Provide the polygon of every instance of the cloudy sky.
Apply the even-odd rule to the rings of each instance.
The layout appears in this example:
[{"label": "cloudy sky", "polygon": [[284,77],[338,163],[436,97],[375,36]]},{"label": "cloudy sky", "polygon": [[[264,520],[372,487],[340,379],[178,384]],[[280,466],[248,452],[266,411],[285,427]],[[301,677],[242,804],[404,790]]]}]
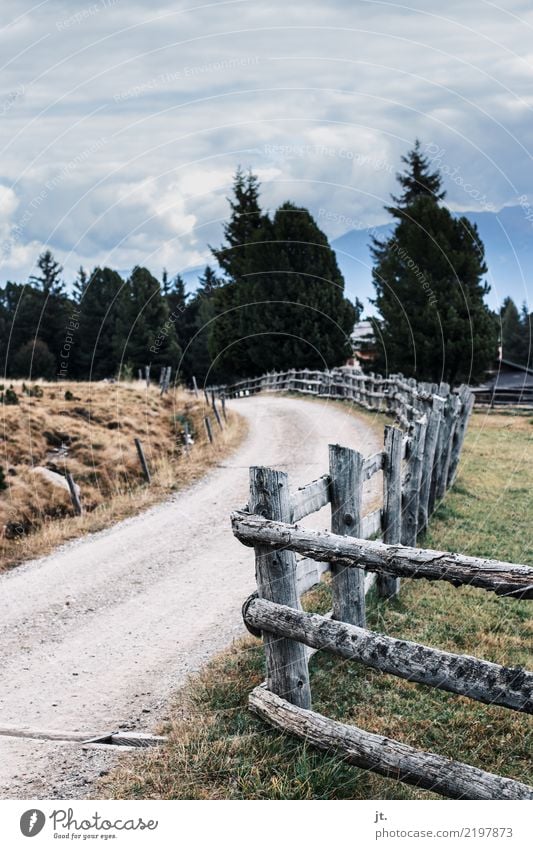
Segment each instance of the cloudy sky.
[{"label": "cloudy sky", "polygon": [[80,265],[108,264],[123,271],[142,263],[158,274],[164,266],[173,274],[200,265],[209,258],[208,243],[219,244],[232,176],[237,165],[250,166],[261,177],[263,205],[271,209],[287,198],[309,207],[332,239],[353,228],[369,227],[387,221],[384,210],[401,157],[417,135],[446,175],[449,205],[456,210],[497,210],[520,202],[533,221],[533,170],[531,160],[533,126],[533,7],[530,0],[506,0],[504,8],[485,0],[390,2],[372,0],[286,1],[165,2],[161,0],[44,0],[33,5],[27,0],[2,0],[0,107],[0,237],[1,279],[25,280],[44,244],[52,248],[71,277]]}]

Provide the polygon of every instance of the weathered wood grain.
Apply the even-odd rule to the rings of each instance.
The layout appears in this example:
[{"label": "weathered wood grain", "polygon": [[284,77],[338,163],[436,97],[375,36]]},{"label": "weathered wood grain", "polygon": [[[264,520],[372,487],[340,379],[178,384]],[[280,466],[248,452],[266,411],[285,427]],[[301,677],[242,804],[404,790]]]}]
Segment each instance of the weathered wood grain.
[{"label": "weathered wood grain", "polygon": [[[337,534],[359,537],[361,533],[362,495],[362,474],[364,459],[359,452],[339,445],[329,445],[329,461],[330,493],[332,513],[331,526],[333,532]],[[365,607],[364,570],[347,568],[345,564],[331,563],[333,606],[333,619],[359,625],[365,625]]]},{"label": "weathered wood grain", "polygon": [[427,529],[430,513],[430,496],[433,473],[441,416],[440,410],[442,403],[441,399],[434,399],[433,403],[438,405],[437,408],[433,408],[428,415],[428,423],[426,433],[423,466],[420,485],[419,506],[418,529],[419,533]]},{"label": "weathered wood grain", "polygon": [[533,713],[533,673],[520,668],[510,668],[469,656],[442,651],[413,642],[393,638],[352,625],[257,599],[246,608],[246,623],[258,629],[299,641],[317,650],[326,650],[347,659],[355,660],[369,667],[418,683],[462,695],[487,704],[497,704],[520,712]]},{"label": "weathered wood grain", "polygon": [[455,481],[460,457],[468,424],[475,402],[475,395],[467,386],[462,385],[459,390],[459,397],[461,401],[462,407],[454,434],[448,476],[447,487],[452,486]]},{"label": "weathered wood grain", "polygon": [[416,546],[418,527],[418,519],[421,482],[424,463],[424,455],[427,426],[427,417],[425,416],[414,422],[406,479],[403,486],[402,501],[401,543],[405,545]]},{"label": "weathered wood grain", "polygon": [[316,561],[310,558],[302,558],[297,561],[297,568],[296,572],[297,578],[297,586],[298,596],[302,595],[320,582],[322,575],[330,570],[330,565]]},{"label": "weathered wood grain", "polygon": [[[264,639],[268,687],[275,693],[302,707],[310,707],[311,698],[306,648],[298,642],[265,634]],[[255,546],[256,577],[259,597],[298,609],[300,605],[297,584],[297,567],[295,554],[286,548],[273,548],[258,541]],[[263,467],[251,467],[250,472],[250,508],[262,516],[279,521],[287,520],[290,515],[290,498],[286,473]]]},{"label": "weathered wood grain", "polygon": [[291,504],[291,512],[292,520],[296,521],[310,514],[319,510],[330,502],[330,497],[329,487],[330,483],[330,479],[329,475],[323,475],[322,477],[300,488],[292,493],[290,498]]},{"label": "weathered wood grain", "polygon": [[[399,543],[401,539],[402,509],[402,456],[403,434],[400,429],[387,426],[385,430],[385,457],[383,479],[383,539],[385,543]],[[377,582],[378,596],[388,599],[397,595],[400,588],[400,582],[397,576],[384,573],[379,573]]]},{"label": "weathered wood grain", "polygon": [[467,556],[462,554],[414,548],[340,536],[324,531],[316,531],[285,523],[268,521],[260,516],[237,511],[232,516],[233,534],[244,543],[250,545],[283,546],[301,555],[325,562],[340,562],[379,573],[388,572],[396,576],[432,580],[444,580],[456,586],[468,585],[504,595],[527,599],[533,597],[533,567],[524,565]]},{"label": "weathered wood grain", "polygon": [[360,537],[363,539],[368,539],[376,534],[381,533],[382,529],[383,516],[383,512],[381,508],[378,508],[366,516],[363,517],[361,524],[361,532]]},{"label": "weathered wood grain", "polygon": [[384,452],[382,451],[373,455],[364,461],[362,473],[363,477],[363,480],[368,480],[377,472],[383,469],[385,457]]},{"label": "weathered wood grain", "polygon": [[389,738],[331,720],[313,711],[300,709],[261,686],[255,688],[249,696],[249,706],[252,711],[278,729],[293,734],[322,750],[339,756],[351,764],[418,787],[427,789],[449,798],[474,800],[533,799],[533,788],[517,781],[489,773],[472,766],[419,750]]}]

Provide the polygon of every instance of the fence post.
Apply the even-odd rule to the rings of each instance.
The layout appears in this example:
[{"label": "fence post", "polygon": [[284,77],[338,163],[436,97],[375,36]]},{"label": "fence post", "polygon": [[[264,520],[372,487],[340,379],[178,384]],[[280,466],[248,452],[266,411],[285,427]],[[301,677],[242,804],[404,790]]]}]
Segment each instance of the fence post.
[{"label": "fence post", "polygon": [[134,440],[137,451],[145,479],[148,484],[152,483],[151,482],[151,477],[140,439],[136,437]]},{"label": "fence post", "polygon": [[441,402],[434,398],[434,408],[429,413],[426,434],[424,456],[420,487],[418,526],[418,534],[427,528],[430,514],[430,493],[433,470],[441,416],[440,406]]},{"label": "fence post", "polygon": [[227,422],[226,405],[226,403],[225,394],[222,394],[221,398],[221,402],[223,417],[225,422]]},{"label": "fence post", "polygon": [[[277,695],[300,707],[311,708],[311,699],[306,647],[301,643],[264,632],[263,637],[266,660],[268,689]],[[259,596],[273,602],[299,609],[296,572],[296,557],[294,553],[281,547],[274,549],[270,546],[255,546],[256,576]],[[275,521],[290,522],[290,500],[287,474],[277,470],[261,467],[251,467],[250,472],[250,512]]]},{"label": "fence post", "polygon": [[223,426],[222,423],[216,404],[216,400],[213,394],[212,406],[215,417],[215,418],[220,429],[221,430],[223,430]]},{"label": "fence post", "polygon": [[444,427],[444,413],[446,401],[440,396],[435,396],[433,403],[434,407],[438,412],[438,429],[433,459],[431,469],[428,470],[430,475],[430,480],[427,515],[428,521],[434,510],[436,495],[436,480],[439,466],[442,443],[442,434]]},{"label": "fence post", "polygon": [[197,398],[199,397],[197,381],[195,376],[192,377],[193,388],[195,395],[196,399]]},{"label": "fence post", "polygon": [[151,366],[149,365],[145,365],[144,370],[146,384],[147,388],[150,386],[150,374]]},{"label": "fence post", "polygon": [[[401,480],[402,474],[402,449],[403,433],[398,427],[385,426],[385,465],[383,473],[383,541],[388,544],[396,544],[401,542],[401,522],[402,500]],[[400,579],[388,574],[384,573],[378,576],[377,583],[378,595],[383,598],[390,598],[398,594],[400,587]]]},{"label": "fence post", "polygon": [[436,490],[436,497],[440,499],[445,496],[447,489],[447,484],[451,459],[454,436],[457,425],[461,404],[460,400],[456,394],[450,394],[447,405],[447,415],[445,421],[445,435],[443,439],[443,450],[438,471]]},{"label": "fence post", "polygon": [[210,443],[213,443],[213,437],[211,425],[208,415],[204,417],[204,422],[208,438]]},{"label": "fence post", "polygon": [[76,515],[82,515],[82,506],[71,473],[67,471],[66,474],[66,478],[70,493],[71,499],[74,509]]},{"label": "fence post", "polygon": [[[362,499],[362,472],[364,459],[359,452],[339,445],[329,445],[329,472],[331,480],[330,487],[332,517],[331,529],[334,534],[361,537]],[[363,627],[365,626],[365,573],[363,569],[331,564],[333,599],[333,619]]]},{"label": "fence post", "polygon": [[475,396],[466,385],[462,385],[459,390],[459,396],[463,405],[455,431],[453,441],[448,477],[447,485],[452,486],[455,480],[459,461],[466,432],[468,422],[474,406],[475,400]]},{"label": "fence post", "polygon": [[408,470],[402,499],[403,503],[401,534],[401,541],[403,545],[416,547],[419,518],[419,507],[421,491],[421,483],[425,454],[425,446],[427,427],[427,418],[425,415],[414,422],[411,451],[408,463]]}]

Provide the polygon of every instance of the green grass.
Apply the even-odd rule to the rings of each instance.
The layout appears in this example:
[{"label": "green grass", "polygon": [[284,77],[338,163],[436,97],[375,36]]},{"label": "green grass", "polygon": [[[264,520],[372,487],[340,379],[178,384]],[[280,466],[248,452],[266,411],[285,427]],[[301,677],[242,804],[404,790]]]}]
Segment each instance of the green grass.
[{"label": "green grass", "polygon": [[[240,641],[195,676],[174,706],[169,744],[160,751],[132,761],[126,758],[99,789],[99,794],[118,798],[345,799],[403,799],[436,798],[431,794],[350,766],[336,757],[318,752],[305,744],[273,730],[247,711],[247,693],[265,678],[261,643],[251,638]],[[531,782],[530,760],[532,729],[531,717],[395,678],[319,652],[311,661],[313,708],[328,716],[500,774]],[[527,563],[533,562],[529,538],[532,516],[533,465],[531,451],[531,423],[527,417],[493,413],[473,415],[466,441],[457,484],[436,512],[421,546]],[[400,599],[391,605],[369,598],[368,627],[399,637],[505,664],[531,667],[530,649],[533,635],[530,602],[498,598],[484,591],[422,581],[404,581]],[[330,607],[329,589],[326,583],[306,596],[305,607],[323,613]]]}]

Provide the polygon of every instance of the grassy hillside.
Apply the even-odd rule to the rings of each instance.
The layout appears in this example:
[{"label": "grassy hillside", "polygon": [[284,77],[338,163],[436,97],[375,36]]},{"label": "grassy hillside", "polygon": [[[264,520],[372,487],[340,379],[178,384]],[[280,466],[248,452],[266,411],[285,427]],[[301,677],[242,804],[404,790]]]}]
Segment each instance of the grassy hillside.
[{"label": "grassy hillside", "polygon": [[[170,492],[191,482],[238,444],[244,433],[243,419],[228,411],[228,423],[222,435],[214,424],[216,447],[208,444],[203,421],[206,403],[179,389],[160,396],[158,388],[138,383],[40,383],[29,386],[15,382],[2,391],[0,447],[0,568],[46,552],[62,541],[104,527],[161,499]],[[43,466],[62,475],[69,471],[80,488],[84,515],[75,517],[68,491],[49,481],[37,470]],[[134,442],[135,436],[141,439],[152,475],[152,485],[145,486]],[[188,455],[184,453],[182,437],[185,421],[195,441]]]},{"label": "grassy hillside", "polygon": [[[118,798],[345,799],[401,799],[434,798],[433,794],[357,769],[271,729],[250,714],[246,707],[248,692],[264,678],[262,643],[247,637],[206,667],[175,703],[168,747],[146,756],[126,757],[99,792]],[[328,716],[494,772],[531,782],[532,717],[404,681],[319,652],[311,661],[311,680],[314,708]],[[430,532],[421,545],[522,562],[533,562],[529,539],[533,510],[530,494],[533,485],[532,420],[524,415],[474,414],[467,437],[457,484],[432,519]],[[456,589],[444,582],[404,581],[400,599],[391,605],[369,598],[369,627],[399,637],[505,664],[531,666],[530,650],[533,633],[529,603],[500,598],[473,588]],[[324,585],[306,596],[306,609],[324,613],[331,605],[328,587]]]}]

